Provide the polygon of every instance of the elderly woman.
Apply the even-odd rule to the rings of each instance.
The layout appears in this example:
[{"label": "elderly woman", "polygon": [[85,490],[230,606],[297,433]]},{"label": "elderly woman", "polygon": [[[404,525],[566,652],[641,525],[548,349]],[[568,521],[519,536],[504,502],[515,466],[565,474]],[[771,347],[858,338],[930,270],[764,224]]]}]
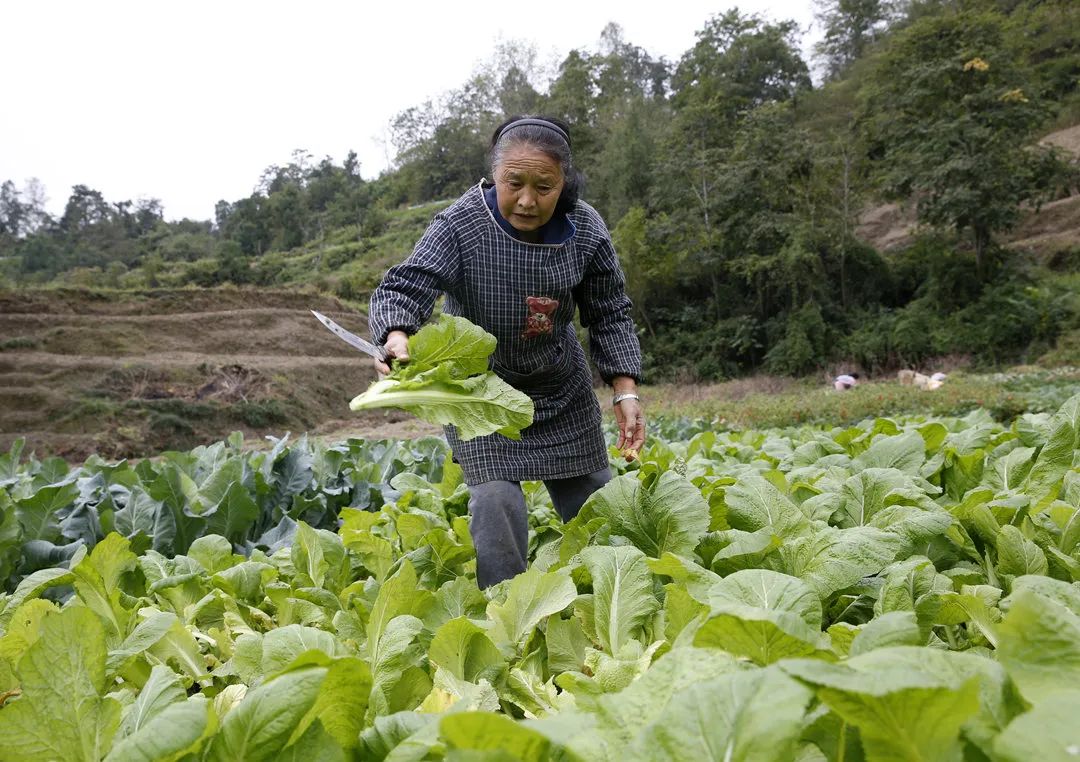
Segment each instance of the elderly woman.
[{"label": "elderly woman", "polygon": [[[590,353],[603,379],[613,387],[612,403],[619,430],[618,447],[638,450],[646,439],[637,386],[640,375],[640,353],[622,273],[604,221],[592,207],[577,198],[582,178],[572,165],[570,130],[564,122],[551,118],[515,117],[502,124],[493,134],[490,153],[493,183],[482,181],[435,217],[407,260],[389,269],[370,301],[369,320],[372,336],[400,361],[407,360],[407,338],[428,319],[437,296],[445,292],[444,312],[466,317],[498,338],[491,370],[534,401],[535,417],[518,442],[497,434],[462,442],[451,425],[444,431],[470,490],[471,531],[477,552],[477,583],[484,588],[524,571],[527,564],[528,517],[520,481],[543,480],[563,521],[572,519],[589,496],[611,478],[599,407],[591,382],[592,377],[574,326],[575,309],[588,332]],[[387,365],[375,362],[379,373],[389,373]]]}]

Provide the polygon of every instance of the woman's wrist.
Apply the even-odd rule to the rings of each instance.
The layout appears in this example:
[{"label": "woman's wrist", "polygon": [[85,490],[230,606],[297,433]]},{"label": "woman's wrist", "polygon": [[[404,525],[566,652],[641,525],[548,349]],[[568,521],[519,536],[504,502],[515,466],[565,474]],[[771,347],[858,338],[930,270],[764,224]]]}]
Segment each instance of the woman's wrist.
[{"label": "woman's wrist", "polygon": [[638,393],[636,380],[632,377],[628,376],[617,376],[612,379],[612,387],[614,395],[625,394],[636,394]]},{"label": "woman's wrist", "polygon": [[612,387],[613,391],[612,404],[616,406],[625,399],[639,400],[636,381],[634,378],[626,376],[618,376],[612,379]]}]

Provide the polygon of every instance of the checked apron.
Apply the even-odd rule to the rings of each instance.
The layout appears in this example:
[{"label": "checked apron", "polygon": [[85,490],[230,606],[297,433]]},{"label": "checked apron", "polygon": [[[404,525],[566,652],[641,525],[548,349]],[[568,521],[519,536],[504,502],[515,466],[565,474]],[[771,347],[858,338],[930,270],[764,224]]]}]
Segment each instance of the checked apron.
[{"label": "checked apron", "polygon": [[446,436],[469,486],[495,480],[515,481],[572,478],[608,467],[599,406],[592,388],[592,376],[574,325],[575,310],[589,334],[589,352],[606,382],[621,374],[640,379],[640,350],[624,288],[624,279],[605,224],[595,209],[580,200],[569,216],[572,234],[560,244],[534,244],[517,240],[499,226],[484,200],[484,182],[470,189],[451,206],[437,214],[407,260],[389,269],[370,301],[369,322],[373,338],[381,345],[391,330],[400,329],[411,335],[428,319],[438,295],[445,294],[444,312],[465,317],[494,335],[498,342],[491,364],[493,372],[534,400],[535,420],[516,442],[497,433],[461,442],[453,426],[445,427]]}]

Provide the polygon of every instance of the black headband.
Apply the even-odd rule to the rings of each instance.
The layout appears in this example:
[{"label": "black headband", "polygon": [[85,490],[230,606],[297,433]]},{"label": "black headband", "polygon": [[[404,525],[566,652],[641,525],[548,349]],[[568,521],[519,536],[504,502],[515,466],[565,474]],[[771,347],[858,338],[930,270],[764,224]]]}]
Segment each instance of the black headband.
[{"label": "black headband", "polygon": [[555,131],[570,147],[570,138],[566,131],[553,122],[543,119],[530,117],[516,120],[504,126],[500,131],[495,143],[499,141],[505,133],[511,129],[523,126],[537,126],[546,128]]}]

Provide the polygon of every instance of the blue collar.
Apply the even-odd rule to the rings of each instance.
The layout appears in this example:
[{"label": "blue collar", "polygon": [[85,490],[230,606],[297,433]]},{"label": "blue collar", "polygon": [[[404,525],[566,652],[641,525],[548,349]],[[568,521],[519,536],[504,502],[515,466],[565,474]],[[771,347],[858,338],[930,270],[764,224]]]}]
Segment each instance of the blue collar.
[{"label": "blue collar", "polygon": [[[555,214],[549,221],[539,228],[541,235],[539,243],[547,245],[561,245],[576,234],[576,227],[566,214]],[[493,185],[483,190],[484,199],[498,225],[512,237],[523,242],[530,243],[523,239],[521,232],[512,226],[501,214],[498,208],[497,201],[496,189]]]}]

